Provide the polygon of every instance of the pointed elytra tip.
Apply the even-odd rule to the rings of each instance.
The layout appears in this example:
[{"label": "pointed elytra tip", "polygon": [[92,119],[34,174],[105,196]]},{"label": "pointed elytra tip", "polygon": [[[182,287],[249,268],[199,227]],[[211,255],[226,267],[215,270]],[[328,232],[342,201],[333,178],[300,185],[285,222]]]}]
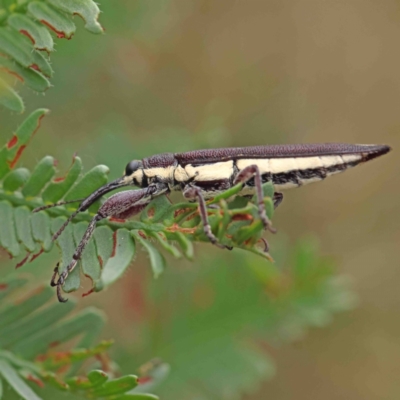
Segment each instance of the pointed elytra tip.
[{"label": "pointed elytra tip", "polygon": [[391,146],[385,145],[370,145],[367,147],[370,147],[369,151],[365,154],[365,161],[368,161],[376,158],[386,154],[392,150]]},{"label": "pointed elytra tip", "polygon": [[382,145],[378,146],[380,147],[380,152],[379,150],[380,155],[382,155],[386,154],[392,150],[392,148],[388,145]]}]

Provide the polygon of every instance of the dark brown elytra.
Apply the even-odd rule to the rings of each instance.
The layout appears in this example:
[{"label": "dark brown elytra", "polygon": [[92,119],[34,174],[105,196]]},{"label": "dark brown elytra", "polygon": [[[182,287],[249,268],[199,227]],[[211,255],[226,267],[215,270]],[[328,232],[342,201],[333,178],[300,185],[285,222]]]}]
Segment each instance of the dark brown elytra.
[{"label": "dark brown elytra", "polygon": [[181,165],[203,163],[211,163],[234,159],[253,158],[279,158],[302,157],[355,154],[366,153],[366,161],[387,153],[390,151],[390,147],[385,145],[368,145],[368,150],[364,145],[359,145],[340,143],[326,143],[322,144],[304,144],[255,146],[234,148],[226,148],[199,150],[191,151],[179,154],[172,155]]}]

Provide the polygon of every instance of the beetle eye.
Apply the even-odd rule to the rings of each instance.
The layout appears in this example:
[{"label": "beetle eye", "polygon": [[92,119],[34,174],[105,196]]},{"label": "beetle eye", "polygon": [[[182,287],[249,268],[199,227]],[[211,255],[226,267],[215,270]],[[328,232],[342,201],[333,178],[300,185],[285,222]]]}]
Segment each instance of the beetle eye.
[{"label": "beetle eye", "polygon": [[130,175],[134,173],[140,166],[140,163],[136,160],[132,160],[134,161],[129,162],[126,167],[125,170],[125,175],[129,176]]}]

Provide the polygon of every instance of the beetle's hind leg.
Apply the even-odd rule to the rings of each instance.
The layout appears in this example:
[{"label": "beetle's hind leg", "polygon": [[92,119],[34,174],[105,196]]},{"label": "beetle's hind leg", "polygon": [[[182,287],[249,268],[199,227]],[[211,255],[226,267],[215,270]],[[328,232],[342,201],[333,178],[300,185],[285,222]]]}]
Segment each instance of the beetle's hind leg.
[{"label": "beetle's hind leg", "polygon": [[[282,203],[283,199],[283,194],[279,192],[275,192],[272,199],[273,200],[274,210],[276,210],[278,206]],[[259,239],[261,240],[264,245],[264,250],[263,248],[264,253],[268,253],[270,247],[268,241],[264,238]]]},{"label": "beetle's hind leg", "polygon": [[275,209],[282,203],[283,199],[283,194],[279,192],[275,192],[273,196],[273,201],[274,209]]},{"label": "beetle's hind leg", "polygon": [[[272,224],[267,215],[265,209],[263,194],[261,174],[257,165],[249,165],[241,170],[236,176],[233,183],[235,185],[239,183],[243,183],[244,184],[250,180],[250,179],[254,178],[254,183],[255,187],[259,213],[260,217],[265,229],[266,229],[273,233],[276,233],[276,231],[272,226]],[[279,205],[280,200],[277,200]]]}]

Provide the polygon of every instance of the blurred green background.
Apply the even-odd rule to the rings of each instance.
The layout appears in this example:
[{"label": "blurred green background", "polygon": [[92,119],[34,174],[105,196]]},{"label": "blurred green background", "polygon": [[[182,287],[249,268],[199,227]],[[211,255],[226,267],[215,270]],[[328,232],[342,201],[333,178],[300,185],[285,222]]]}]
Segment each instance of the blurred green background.
[{"label": "blurred green background", "polygon": [[[321,183],[288,192],[273,221],[280,233],[271,239],[272,252],[284,242],[292,246],[298,239],[311,234],[318,238],[322,254],[335,259],[339,271],[351,277],[361,302],[356,310],[338,316],[329,328],[311,331],[305,339],[270,350],[276,363],[277,375],[245,399],[308,399],[313,398],[367,400],[400,398],[398,379],[400,355],[399,232],[399,166],[396,148],[400,141],[400,57],[398,49],[400,30],[400,1],[332,1],[260,0],[240,1],[135,0],[103,1],[98,2],[102,10],[101,22],[106,29],[105,36],[94,36],[79,28],[73,41],[59,40],[51,61],[55,72],[54,87],[41,97],[21,88],[29,112],[39,107],[52,109],[23,157],[24,166],[31,167],[46,154],[56,156],[60,169],[66,169],[75,151],[83,159],[87,169],[101,162],[111,167],[111,178],[119,176],[128,160],[166,151],[178,152],[200,148],[255,145],[260,144],[317,142],[386,143],[395,149],[388,156]],[[144,335],[139,324],[148,317],[147,291],[157,291],[164,277],[152,283],[146,258],[140,254],[124,278],[105,292],[81,299],[82,307],[94,304],[105,310],[110,320],[104,336],[116,338],[115,358],[123,367],[125,372],[157,354],[140,342]],[[178,285],[197,270],[241,261],[235,252],[223,252],[208,245],[196,245],[196,263],[184,261],[170,263],[169,271]],[[23,118],[0,109],[2,144]],[[39,276],[47,276],[56,256],[55,252],[35,267]],[[167,310],[161,306],[154,313],[161,315]],[[195,400],[182,394],[179,400]]]}]

